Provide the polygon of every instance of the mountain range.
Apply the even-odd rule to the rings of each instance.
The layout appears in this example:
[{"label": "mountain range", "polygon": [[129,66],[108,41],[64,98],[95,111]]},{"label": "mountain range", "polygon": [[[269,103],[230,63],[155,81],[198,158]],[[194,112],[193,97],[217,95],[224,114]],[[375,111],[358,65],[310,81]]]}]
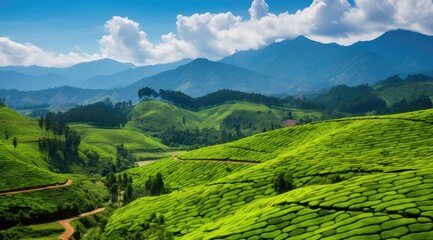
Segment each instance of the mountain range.
[{"label": "mountain range", "polygon": [[[82,103],[108,96],[115,100],[138,100],[137,89],[147,86],[157,90],[161,88],[182,91],[192,96],[198,96],[224,88],[243,91],[270,94],[300,94],[321,90],[340,84],[351,86],[362,84],[373,84],[390,76],[398,74],[404,77],[409,74],[416,73],[428,74],[433,72],[433,37],[406,30],[395,30],[386,33],[374,40],[356,43],[349,46],[344,46],[333,43],[325,44],[314,41],[302,36],[293,39],[274,43],[261,49],[238,52],[217,62],[204,59],[184,60],[174,63],[138,67],[129,63],[122,63],[109,59],[77,64],[68,68],[47,68],[35,66],[23,67],[12,66],[0,67],[0,89],[16,89],[20,92],[25,91],[49,89],[50,92],[65,90],[59,86],[73,86],[74,91],[98,92],[96,96],[86,99],[64,96],[71,103]],[[8,102],[12,101],[11,91],[1,91],[2,97],[6,97]],[[34,97],[18,99],[20,103],[34,102]],[[37,91],[27,95],[34,95],[46,91]],[[100,89],[97,91],[88,91],[84,89]]]}]

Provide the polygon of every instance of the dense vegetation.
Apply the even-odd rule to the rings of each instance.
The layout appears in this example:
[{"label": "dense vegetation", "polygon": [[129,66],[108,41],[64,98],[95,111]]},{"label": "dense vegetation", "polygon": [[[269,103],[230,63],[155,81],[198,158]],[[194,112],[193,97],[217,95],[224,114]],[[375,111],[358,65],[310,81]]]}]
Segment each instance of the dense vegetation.
[{"label": "dense vegetation", "polygon": [[56,219],[61,219],[75,216],[83,212],[91,211],[96,208],[96,206],[102,203],[102,199],[98,196],[90,192],[85,191],[76,186],[32,192],[13,195],[4,195],[0,196],[0,220],[2,223],[0,227],[3,229],[14,226],[18,224],[22,224],[26,225],[36,223],[52,221]]},{"label": "dense vegetation", "polygon": [[[195,150],[180,155],[178,160],[166,160],[167,166],[176,163],[168,177],[176,182],[189,177],[183,175],[192,169],[191,164],[214,164],[218,159],[220,164],[245,165],[242,169],[231,172],[218,165],[218,173],[225,173],[216,178],[211,175],[195,184],[185,185],[167,195],[140,198],[114,212],[105,229],[105,236],[111,239],[119,238],[124,232],[141,237],[151,233],[145,227],[153,213],[164,214],[164,229],[179,238],[186,239],[352,239],[362,238],[385,239],[393,237],[407,239],[428,239],[433,237],[431,230],[433,226],[430,203],[433,199],[431,183],[432,167],[431,163],[433,111],[429,110],[398,115],[340,119],[275,130],[260,134],[234,142]],[[164,161],[128,171],[133,175],[135,184],[143,183],[149,174],[162,167]],[[216,170],[202,171],[210,174]],[[148,238],[158,238],[155,234]]]},{"label": "dense vegetation", "polygon": [[376,96],[373,89],[367,85],[362,85],[354,87],[349,87],[345,85],[339,85],[332,88],[325,94],[321,98],[323,103],[329,111],[335,111],[351,113],[363,113],[380,109],[384,108],[386,104],[383,100]]},{"label": "dense vegetation", "polygon": [[158,94],[155,90],[146,87],[138,90],[138,95],[140,99],[145,98],[155,98],[159,97],[162,99],[169,101],[178,106],[189,109],[194,110],[206,107],[220,105],[228,102],[232,102],[247,101],[247,102],[263,104],[267,106],[278,106],[283,104],[283,100],[275,97],[271,97],[256,93],[247,93],[239,91],[229,90],[225,89],[221,90],[196,98],[191,97],[179,91],[167,90],[161,89]]},{"label": "dense vegetation", "polygon": [[126,124],[127,120],[127,115],[132,106],[132,102],[120,102],[113,104],[108,98],[103,102],[99,102],[87,105],[79,106],[71,109],[64,113],[59,112],[55,115],[55,119],[68,123],[88,123],[96,126],[107,127],[120,127]]}]

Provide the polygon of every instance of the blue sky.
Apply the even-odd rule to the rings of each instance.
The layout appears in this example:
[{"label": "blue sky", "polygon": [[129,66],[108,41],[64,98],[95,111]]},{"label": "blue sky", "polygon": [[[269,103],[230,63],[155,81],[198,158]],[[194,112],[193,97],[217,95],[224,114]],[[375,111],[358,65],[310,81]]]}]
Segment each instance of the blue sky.
[{"label": "blue sky", "polygon": [[[79,48],[83,51],[94,52],[99,49],[98,39],[104,34],[104,23],[114,16],[128,17],[139,23],[144,31],[148,34],[150,40],[154,42],[160,42],[160,36],[168,32],[176,31],[176,18],[177,14],[188,15],[207,12],[217,13],[230,11],[236,15],[248,18],[248,9],[251,4],[251,0],[119,0],[115,1],[111,0],[1,0],[0,5],[0,36],[7,36],[18,42],[30,42],[47,50],[65,52]],[[267,0],[270,11],[276,13],[287,12],[294,12],[310,5],[313,0]]]},{"label": "blue sky", "polygon": [[278,41],[294,38],[303,35],[313,40],[325,43],[334,42],[344,45],[349,45],[355,42],[374,39],[387,31],[400,28],[433,35],[433,0],[242,0],[120,0],[116,1],[104,0],[0,0],[0,66],[13,65],[32,65],[66,67],[80,62],[108,58],[140,65],[174,62],[186,58],[205,57],[215,61],[236,52],[261,48]]}]

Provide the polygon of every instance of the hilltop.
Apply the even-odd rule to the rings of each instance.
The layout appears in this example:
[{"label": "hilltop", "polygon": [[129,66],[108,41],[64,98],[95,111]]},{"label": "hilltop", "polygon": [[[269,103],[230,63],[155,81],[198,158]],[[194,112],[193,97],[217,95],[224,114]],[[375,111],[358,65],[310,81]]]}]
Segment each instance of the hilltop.
[{"label": "hilltop", "polygon": [[[139,233],[154,239],[157,233],[184,239],[356,239],[361,238],[384,239],[394,237],[405,239],[423,239],[432,238],[432,213],[429,204],[433,199],[431,183],[432,167],[431,145],[433,120],[433,109],[403,114],[339,119],[280,129],[256,135],[230,143],[208,147],[181,154],[174,160],[169,159],[132,170],[135,188],[140,188],[144,180],[162,165],[168,184],[177,184],[171,193],[155,197],[143,197],[114,212],[105,229],[105,237],[116,239],[126,232],[132,235]],[[286,192],[280,192],[276,187],[278,176],[285,173],[284,180],[292,187]],[[156,230],[151,214],[163,215],[164,221],[160,233]],[[166,169],[172,164],[176,164],[175,171]],[[197,171],[190,172],[193,163]],[[216,173],[207,176],[210,171]]]}]

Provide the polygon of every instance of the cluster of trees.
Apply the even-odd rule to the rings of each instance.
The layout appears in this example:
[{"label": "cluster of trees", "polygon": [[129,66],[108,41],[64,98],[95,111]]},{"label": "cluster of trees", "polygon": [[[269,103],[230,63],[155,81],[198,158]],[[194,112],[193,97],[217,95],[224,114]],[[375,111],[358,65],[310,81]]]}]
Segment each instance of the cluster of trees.
[{"label": "cluster of trees", "polygon": [[[68,125],[60,121],[55,120],[55,116],[52,112],[43,117],[41,116],[38,121],[38,124],[41,131],[41,138],[38,139],[38,143],[39,151],[43,154],[45,154],[50,157],[54,156],[59,151],[63,153],[66,160],[67,153],[77,153],[80,143],[80,137],[78,133],[74,130],[70,129]],[[50,137],[50,131],[53,134]],[[45,129],[45,135],[43,132]]]},{"label": "cluster of trees", "polygon": [[133,201],[132,178],[133,177],[128,177],[127,173],[120,174],[116,175],[112,173],[110,173],[106,176],[105,185],[106,187],[111,196],[111,200],[112,204],[115,204],[120,201],[125,205]]},{"label": "cluster of trees", "polygon": [[167,230],[165,223],[165,218],[163,214],[158,214],[153,212],[149,217],[146,222],[145,222],[140,225],[141,229],[140,231],[133,231],[125,228],[121,230],[126,234],[122,234],[122,236],[126,236],[125,240],[126,239],[143,240],[148,239],[169,240],[174,239],[174,234]]},{"label": "cluster of trees", "polygon": [[363,113],[380,109],[384,108],[386,105],[384,101],[375,94],[374,89],[367,85],[362,85],[351,87],[344,85],[339,85],[331,88],[328,92],[324,94],[319,96],[316,100],[322,102],[325,106],[328,111],[336,111],[349,113],[356,114]]},{"label": "cluster of trees", "polygon": [[73,108],[68,111],[64,113],[58,112],[60,113],[55,114],[55,119],[68,123],[74,122],[78,123],[88,123],[96,126],[107,127],[121,127],[125,125],[127,121],[127,116],[128,112],[132,109],[132,102],[120,102],[113,104],[108,98],[103,102],[99,102],[87,105],[80,106]]},{"label": "cluster of trees", "polygon": [[[275,97],[271,97],[256,93],[247,93],[238,91],[230,90],[225,89],[214,92],[201,97],[195,98],[189,96],[184,93],[179,91],[169,90],[165,90],[161,89],[157,92],[150,88],[146,87],[139,90],[138,93],[140,100],[144,98],[146,99],[159,97],[162,99],[169,101],[178,106],[189,109],[194,110],[205,107],[218,105],[223,104],[227,102],[246,101],[254,103],[258,103],[270,106],[280,106],[288,102],[283,99]],[[295,102],[294,98],[290,101]]]},{"label": "cluster of trees", "polygon": [[227,142],[236,140],[244,136],[242,134],[239,130],[236,134],[232,131],[228,131],[224,129],[220,131],[212,128],[198,129],[199,128],[189,129],[177,129],[176,127],[172,126],[157,136],[161,139],[163,144],[173,147],[184,146],[195,146],[195,147],[212,145]]},{"label": "cluster of trees", "polygon": [[163,179],[162,173],[158,172],[155,176],[149,176],[145,183],[145,191],[146,195],[151,196],[155,196],[163,194],[168,192],[168,189],[166,189]]},{"label": "cluster of trees", "polygon": [[274,190],[280,194],[291,190],[294,189],[293,179],[291,174],[285,173],[279,173],[275,179],[274,180]]},{"label": "cluster of trees", "polygon": [[237,137],[243,137],[242,130],[247,130],[252,133],[256,133],[260,131],[274,130],[282,127],[281,120],[277,117],[270,111],[266,112],[257,111],[257,112],[239,110],[234,111],[222,121],[221,125],[221,129],[224,129],[228,132],[235,131]]},{"label": "cluster of trees", "polygon": [[133,155],[132,152],[125,147],[124,144],[121,144],[116,146],[116,157],[115,161],[108,159],[104,161],[100,161],[97,167],[99,169],[101,176],[105,176],[110,173],[115,173],[120,172],[126,170],[135,166],[136,159]]},{"label": "cluster of trees", "polygon": [[379,114],[392,114],[397,113],[414,111],[431,108],[433,107],[432,100],[431,102],[430,98],[424,95],[422,95],[412,100],[408,101],[404,99],[399,102],[395,103],[391,106],[388,108],[384,108],[378,111]]},{"label": "cluster of trees", "polygon": [[399,75],[395,75],[388,78],[384,80],[377,82],[375,85],[380,87],[393,85],[397,85],[407,83],[411,83],[424,82],[433,81],[433,77],[431,77],[421,74],[413,74],[407,76],[406,79],[402,79]]}]

